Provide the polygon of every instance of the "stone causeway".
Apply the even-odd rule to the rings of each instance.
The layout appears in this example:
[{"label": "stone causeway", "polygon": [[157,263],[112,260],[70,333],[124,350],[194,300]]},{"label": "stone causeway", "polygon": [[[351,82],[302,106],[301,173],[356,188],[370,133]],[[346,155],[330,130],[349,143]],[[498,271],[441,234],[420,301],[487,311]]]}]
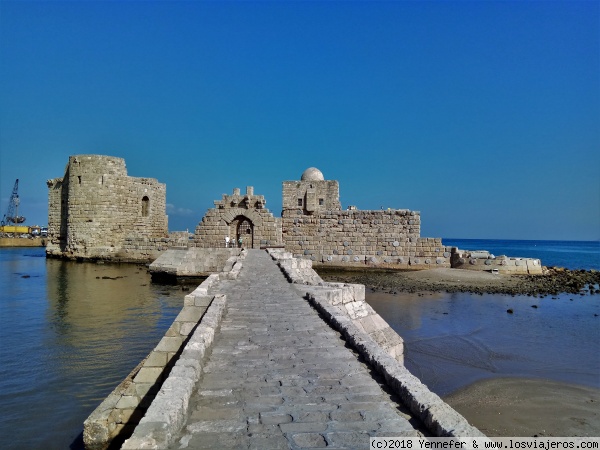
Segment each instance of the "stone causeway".
[{"label": "stone causeway", "polygon": [[[152,354],[105,401],[85,422],[84,437],[87,448],[106,448],[119,432],[134,431],[123,445],[123,449],[157,448],[186,449],[216,448],[266,449],[273,448],[368,448],[369,437],[386,436],[484,436],[404,368],[402,340],[364,300],[364,286],[323,282],[311,267],[311,261],[295,258],[280,249],[245,249],[230,258],[222,271],[212,275],[186,298],[183,311]],[[136,402],[134,393],[140,390],[144,393]],[[165,354],[161,364],[156,363],[159,354]]]}]

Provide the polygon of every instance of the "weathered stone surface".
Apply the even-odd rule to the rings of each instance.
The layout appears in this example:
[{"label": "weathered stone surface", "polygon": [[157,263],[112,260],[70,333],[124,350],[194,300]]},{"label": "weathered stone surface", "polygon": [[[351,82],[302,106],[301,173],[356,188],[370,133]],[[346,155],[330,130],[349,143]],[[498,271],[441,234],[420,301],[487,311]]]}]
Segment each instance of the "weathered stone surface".
[{"label": "weathered stone surface", "polygon": [[[120,158],[100,155],[76,155],[70,157],[64,177],[48,180],[49,195],[48,242],[46,250],[48,255],[70,258],[92,258],[117,259],[128,235],[134,233],[138,239],[145,240],[166,238],[168,234],[166,210],[166,186],[151,178],[136,178],[128,176],[124,160]],[[156,241],[152,247],[157,250]]]},{"label": "weathered stone surface", "polygon": [[[239,446],[257,446],[254,433],[260,433],[261,439],[269,438],[280,445],[295,446],[293,434],[318,434],[326,445],[322,432],[354,432],[358,425],[350,410],[346,416],[338,414],[354,403],[347,398],[357,392],[368,392],[377,402],[363,403],[362,410],[376,412],[385,409],[403,424],[401,428],[415,429],[406,419],[397,413],[396,406],[369,375],[368,370],[344,345],[337,334],[320,319],[298,292],[285,279],[265,253],[251,251],[236,282],[224,281],[217,290],[228,295],[228,311],[215,338],[213,350],[203,367],[203,376],[197,384],[197,395],[192,396],[187,424],[175,441],[186,442],[189,448],[200,448],[217,435],[225,438],[235,430],[247,429],[252,436],[241,434]],[[349,375],[364,374],[362,391],[357,391],[356,386],[340,383]],[[344,417],[353,418],[350,428],[344,428]],[[297,270],[312,270],[300,264],[293,263]],[[370,425],[362,430],[366,433],[374,427]],[[360,411],[354,411],[361,422]]]}]

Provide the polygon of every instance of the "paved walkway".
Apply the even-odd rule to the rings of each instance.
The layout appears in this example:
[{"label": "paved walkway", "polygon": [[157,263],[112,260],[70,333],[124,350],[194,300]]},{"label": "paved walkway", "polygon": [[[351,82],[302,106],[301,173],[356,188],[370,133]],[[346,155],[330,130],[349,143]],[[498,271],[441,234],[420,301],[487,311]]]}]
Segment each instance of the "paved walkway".
[{"label": "paved walkway", "polygon": [[357,359],[357,355],[345,345],[339,334],[328,326],[301,296],[301,292],[288,282],[266,251],[250,250],[238,279],[220,284],[218,291],[227,294],[227,310],[191,402],[187,424],[172,448],[204,449],[208,448],[278,449],[319,448],[368,448],[370,436],[418,436],[408,411],[395,403],[376,380],[368,367]]}]

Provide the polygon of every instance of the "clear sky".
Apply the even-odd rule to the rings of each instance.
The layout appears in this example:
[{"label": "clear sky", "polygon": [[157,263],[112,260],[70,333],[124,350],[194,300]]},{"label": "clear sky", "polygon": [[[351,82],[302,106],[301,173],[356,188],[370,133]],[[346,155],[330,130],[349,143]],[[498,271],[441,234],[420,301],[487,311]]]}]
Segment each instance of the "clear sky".
[{"label": "clear sky", "polygon": [[130,176],[155,178],[166,184],[170,230],[194,229],[212,203],[237,187],[254,186],[276,217],[281,215],[281,181],[298,179],[306,167],[317,166],[327,178],[340,180],[340,203],[364,209],[397,208],[421,211],[422,236],[464,238],[600,240],[600,9],[598,1],[394,1],[386,2],[64,1],[0,1],[0,211],[3,216],[16,177],[20,179],[21,212],[30,224],[47,224],[47,179],[62,176],[70,154],[104,154],[125,158]]}]

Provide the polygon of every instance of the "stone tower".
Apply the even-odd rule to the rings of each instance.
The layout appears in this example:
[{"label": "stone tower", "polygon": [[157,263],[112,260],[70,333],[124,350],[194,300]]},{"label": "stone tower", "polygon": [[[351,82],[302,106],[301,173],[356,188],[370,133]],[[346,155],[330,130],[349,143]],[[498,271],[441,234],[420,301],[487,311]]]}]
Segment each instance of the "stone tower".
[{"label": "stone tower", "polygon": [[124,239],[129,236],[146,237],[165,237],[168,233],[168,225],[166,213],[166,186],[151,178],[128,177],[124,159],[115,157],[98,155],[75,155],[70,157],[63,177],[48,180],[49,196],[49,216],[48,223],[49,241],[46,251],[49,256],[58,256],[70,258],[110,258],[120,250]]},{"label": "stone tower", "polygon": [[310,167],[303,172],[300,181],[283,181],[283,216],[286,210],[300,211],[304,214],[311,215],[322,211],[342,209],[339,199],[339,183],[335,180],[325,180],[321,171],[315,167]]}]

